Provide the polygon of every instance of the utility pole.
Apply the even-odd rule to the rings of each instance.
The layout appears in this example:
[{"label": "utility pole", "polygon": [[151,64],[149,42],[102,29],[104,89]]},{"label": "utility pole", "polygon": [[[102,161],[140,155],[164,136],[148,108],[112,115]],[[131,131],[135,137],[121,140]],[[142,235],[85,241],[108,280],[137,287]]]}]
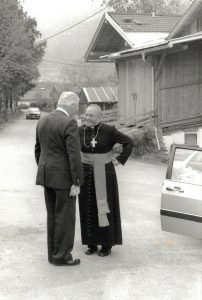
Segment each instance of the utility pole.
[{"label": "utility pole", "polygon": [[155,16],[156,13],[156,9],[155,0],[152,0],[153,11],[152,12],[152,16]]}]

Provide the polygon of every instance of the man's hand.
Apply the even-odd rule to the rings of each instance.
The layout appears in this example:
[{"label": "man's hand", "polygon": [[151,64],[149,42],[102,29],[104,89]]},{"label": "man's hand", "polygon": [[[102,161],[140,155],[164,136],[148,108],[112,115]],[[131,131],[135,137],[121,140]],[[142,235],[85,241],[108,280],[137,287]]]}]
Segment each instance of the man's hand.
[{"label": "man's hand", "polygon": [[120,164],[118,160],[116,158],[112,158],[112,161],[115,166],[118,166]]},{"label": "man's hand", "polygon": [[71,188],[70,192],[70,196],[77,196],[80,192],[80,186],[78,186],[72,185]]}]

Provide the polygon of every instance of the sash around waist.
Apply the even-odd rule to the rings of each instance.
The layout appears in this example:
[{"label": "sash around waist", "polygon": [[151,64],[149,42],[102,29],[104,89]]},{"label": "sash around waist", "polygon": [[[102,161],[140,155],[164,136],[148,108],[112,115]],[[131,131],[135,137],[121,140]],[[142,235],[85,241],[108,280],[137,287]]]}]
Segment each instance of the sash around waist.
[{"label": "sash around waist", "polygon": [[95,165],[106,164],[112,161],[112,151],[108,151],[110,152],[98,154],[96,153],[87,153],[81,152],[81,155],[82,163],[90,164]]},{"label": "sash around waist", "polygon": [[107,199],[106,180],[105,168],[105,164],[111,162],[112,160],[112,153],[110,150],[109,152],[100,154],[91,153],[87,153],[81,152],[82,163],[83,162],[84,163],[93,165],[94,173],[95,192],[96,196],[98,215],[99,226],[102,227],[109,226],[109,222],[108,219],[107,214],[110,213],[109,207]]}]

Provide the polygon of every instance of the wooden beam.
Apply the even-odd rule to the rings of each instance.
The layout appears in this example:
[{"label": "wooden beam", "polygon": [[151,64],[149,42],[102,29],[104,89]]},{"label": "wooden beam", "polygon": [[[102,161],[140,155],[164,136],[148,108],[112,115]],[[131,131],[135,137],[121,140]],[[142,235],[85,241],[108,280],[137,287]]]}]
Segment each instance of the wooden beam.
[{"label": "wooden beam", "polygon": [[198,85],[202,83],[202,80],[196,80],[198,81],[193,81],[185,83],[174,84],[165,86],[162,86],[158,89],[162,90],[171,89],[180,87],[180,88],[182,87],[194,85]]},{"label": "wooden beam", "polygon": [[163,128],[167,128],[177,126],[185,126],[189,124],[194,124],[201,125],[202,123],[202,117],[200,113],[190,116],[188,116],[183,118],[170,121],[169,120],[164,122],[162,121],[159,122],[160,127]]},{"label": "wooden beam", "polygon": [[95,56],[97,57],[111,54],[111,52],[99,51],[94,51],[90,52],[90,57]]},{"label": "wooden beam", "polygon": [[166,57],[167,53],[164,52],[161,56],[161,57],[158,67],[155,78],[155,82],[157,80],[159,76],[162,69],[162,66]]}]

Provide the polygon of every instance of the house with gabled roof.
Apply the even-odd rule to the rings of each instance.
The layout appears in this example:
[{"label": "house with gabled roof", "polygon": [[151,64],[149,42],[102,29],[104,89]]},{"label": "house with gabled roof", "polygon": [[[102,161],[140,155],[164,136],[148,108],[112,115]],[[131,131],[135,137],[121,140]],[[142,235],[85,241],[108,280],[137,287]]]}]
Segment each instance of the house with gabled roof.
[{"label": "house with gabled roof", "polygon": [[143,42],[156,40],[167,37],[169,33],[173,27],[179,19],[179,16],[162,16],[138,14],[126,13],[121,13],[109,12],[104,14],[94,35],[89,46],[85,55],[85,60],[90,62],[95,61],[108,61],[106,55],[119,51],[123,50],[130,49],[143,43]]},{"label": "house with gabled roof", "polygon": [[141,116],[146,112],[151,112],[154,108],[154,94],[152,82],[154,77],[152,65],[144,62],[142,58],[139,60],[133,59],[121,61],[122,60],[113,60],[113,53],[124,51],[131,51],[135,47],[139,47],[153,41],[164,41],[172,28],[179,19],[179,16],[165,16],[129,14],[123,13],[105,13],[99,25],[89,46],[85,56],[85,61],[115,61],[118,77],[118,98],[119,118],[120,124],[129,123],[133,123],[134,116]]},{"label": "house with gabled roof", "polygon": [[183,143],[202,146],[202,0],[195,0],[184,14],[174,25],[170,32],[165,38],[146,42],[105,56],[106,60],[115,62],[117,68],[118,78],[118,92],[120,121],[129,120],[134,123],[138,115],[142,113],[154,112],[155,125],[162,129],[167,146],[171,143]]}]

